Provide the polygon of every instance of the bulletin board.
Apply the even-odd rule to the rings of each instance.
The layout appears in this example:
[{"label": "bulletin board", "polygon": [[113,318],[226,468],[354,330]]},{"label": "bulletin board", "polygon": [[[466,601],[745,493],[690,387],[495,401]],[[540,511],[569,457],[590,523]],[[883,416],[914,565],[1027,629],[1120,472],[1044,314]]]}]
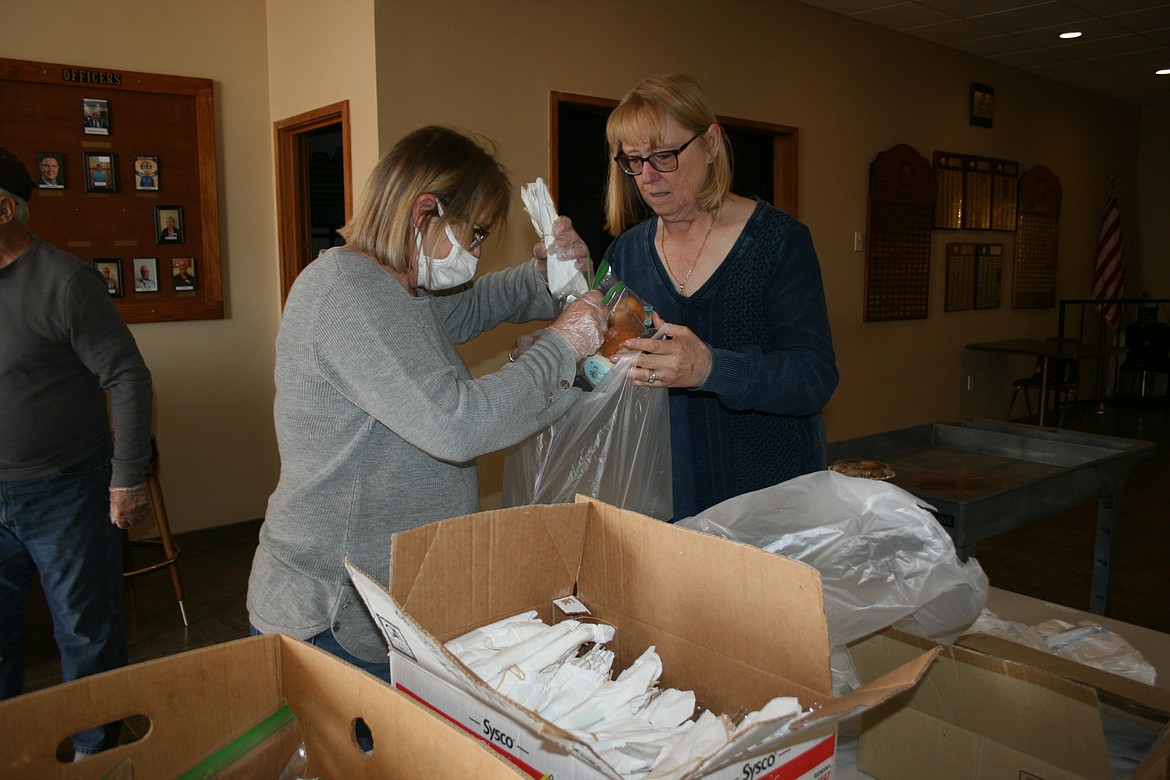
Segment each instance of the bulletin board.
[{"label": "bulletin board", "polygon": [[[213,86],[209,79],[135,72],[84,65],[57,64],[0,58],[0,143],[23,160],[38,184],[30,200],[30,229],[42,239],[94,265],[107,276],[111,296],[127,323],[223,318]],[[56,163],[57,181],[40,177],[55,168],[47,158]]]}]

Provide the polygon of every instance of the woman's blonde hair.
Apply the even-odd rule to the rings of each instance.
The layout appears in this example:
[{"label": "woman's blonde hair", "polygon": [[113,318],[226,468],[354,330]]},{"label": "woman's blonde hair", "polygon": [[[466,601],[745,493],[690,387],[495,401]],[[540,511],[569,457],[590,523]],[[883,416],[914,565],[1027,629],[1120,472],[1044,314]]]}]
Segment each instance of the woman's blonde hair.
[{"label": "woman's blonde hair", "polygon": [[511,188],[506,171],[494,158],[493,153],[462,132],[444,126],[428,126],[409,133],[381,158],[371,174],[360,202],[352,218],[339,232],[350,247],[367,254],[397,272],[407,272],[414,243],[413,206],[418,195],[432,193],[442,203],[444,212],[437,226],[440,230],[452,223],[475,223],[487,228],[503,220],[510,204]]},{"label": "woman's blonde hair", "polygon": [[[605,196],[606,230],[615,237],[637,221],[643,209],[635,178],[624,173],[612,158],[623,150],[623,143],[663,146],[666,126],[672,120],[691,133],[700,133],[718,121],[702,88],[692,77],[682,74],[663,74],[646,78],[629,90],[608,118],[606,131],[611,161]],[[729,192],[732,178],[731,151],[725,133],[721,132],[722,142],[714,152],[714,161],[708,182],[696,197],[700,207],[708,211],[716,209]]]}]

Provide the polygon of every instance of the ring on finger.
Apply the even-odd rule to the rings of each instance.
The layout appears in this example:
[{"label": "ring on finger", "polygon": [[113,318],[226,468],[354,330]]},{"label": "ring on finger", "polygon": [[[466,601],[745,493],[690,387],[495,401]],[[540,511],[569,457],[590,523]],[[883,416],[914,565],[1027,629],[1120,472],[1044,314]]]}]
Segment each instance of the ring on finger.
[{"label": "ring on finger", "polygon": [[656,373],[655,369],[650,369],[649,372],[647,382],[649,384],[654,384],[656,381]]}]

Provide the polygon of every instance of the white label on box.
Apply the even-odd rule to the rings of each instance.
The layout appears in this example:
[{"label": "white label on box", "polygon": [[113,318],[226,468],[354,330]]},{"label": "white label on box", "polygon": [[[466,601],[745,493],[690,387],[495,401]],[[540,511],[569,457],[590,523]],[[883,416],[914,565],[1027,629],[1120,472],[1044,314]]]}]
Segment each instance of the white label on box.
[{"label": "white label on box", "polygon": [[590,614],[588,608],[578,599],[572,595],[552,600],[554,605],[563,613],[567,615],[586,615]]}]

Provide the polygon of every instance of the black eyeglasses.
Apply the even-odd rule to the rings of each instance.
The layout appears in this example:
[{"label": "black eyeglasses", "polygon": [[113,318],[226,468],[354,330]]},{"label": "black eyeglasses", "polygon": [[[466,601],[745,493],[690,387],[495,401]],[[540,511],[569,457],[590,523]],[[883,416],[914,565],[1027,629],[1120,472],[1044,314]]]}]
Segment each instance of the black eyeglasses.
[{"label": "black eyeglasses", "polygon": [[[468,251],[473,251],[481,245],[490,235],[489,231],[477,224],[471,224],[472,232],[472,239],[470,243],[467,247]],[[440,205],[439,214],[442,215],[442,209],[449,205],[436,195],[436,199]]]},{"label": "black eyeglasses", "polygon": [[490,234],[487,230],[478,225],[472,225],[472,239],[468,247],[468,251],[473,251],[481,245],[487,239]]},{"label": "black eyeglasses", "polygon": [[702,130],[678,148],[653,152],[647,157],[631,156],[622,152],[613,158],[625,174],[632,176],[641,174],[644,163],[648,162],[656,171],[664,173],[676,171],[679,166],[679,155],[695,140],[705,134],[706,130]]}]

